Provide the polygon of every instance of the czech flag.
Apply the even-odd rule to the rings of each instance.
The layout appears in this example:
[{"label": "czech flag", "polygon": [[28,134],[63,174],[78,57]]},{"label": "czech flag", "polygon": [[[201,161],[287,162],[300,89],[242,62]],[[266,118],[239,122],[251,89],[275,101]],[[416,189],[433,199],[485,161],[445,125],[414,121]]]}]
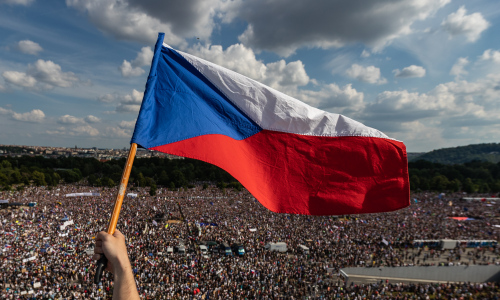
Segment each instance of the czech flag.
[{"label": "czech flag", "polygon": [[272,212],[314,215],[335,215],[386,212],[403,208],[410,205],[407,157],[405,145],[401,142],[390,138],[383,133],[342,115],[322,111],[244,76],[189,54],[178,51],[163,43],[164,34],[160,32],[143,100],[131,142],[148,149],[200,160],[213,164],[227,171],[252,193],[259,202]]}]

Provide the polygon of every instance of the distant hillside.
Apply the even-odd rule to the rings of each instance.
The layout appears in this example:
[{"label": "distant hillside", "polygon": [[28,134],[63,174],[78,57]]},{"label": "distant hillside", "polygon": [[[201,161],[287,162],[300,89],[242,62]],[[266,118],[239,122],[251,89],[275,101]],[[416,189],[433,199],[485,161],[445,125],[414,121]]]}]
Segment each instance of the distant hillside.
[{"label": "distant hillside", "polygon": [[409,158],[410,161],[425,160],[427,161],[445,164],[461,164],[475,160],[486,161],[494,163],[500,162],[500,143],[492,143],[488,144],[480,144],[439,149],[419,155],[415,155]]}]

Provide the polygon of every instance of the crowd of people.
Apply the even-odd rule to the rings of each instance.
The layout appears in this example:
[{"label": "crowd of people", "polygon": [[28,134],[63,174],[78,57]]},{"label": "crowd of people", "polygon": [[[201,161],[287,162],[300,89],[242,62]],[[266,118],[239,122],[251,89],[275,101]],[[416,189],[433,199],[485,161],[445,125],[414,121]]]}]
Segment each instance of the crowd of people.
[{"label": "crowd of people", "polygon": [[[146,188],[132,188],[124,201],[117,228],[125,235],[129,255],[139,292],[143,299],[424,299],[499,299],[500,289],[497,283],[401,283],[383,280],[375,283],[345,283],[339,272],[344,267],[410,267],[416,265],[435,265],[442,261],[458,264],[499,264],[498,247],[462,248],[450,250],[414,248],[414,240],[456,239],[461,240],[499,240],[500,230],[496,227],[500,212],[500,204],[488,201],[461,201],[462,194],[412,193],[412,206],[395,212],[352,216],[311,216],[279,214],[268,211],[249,192],[198,185],[194,188],[173,190],[159,188],[155,196],[150,196]],[[23,203],[36,202],[36,206],[11,207],[0,210],[0,244],[1,250],[0,299],[109,299],[113,291],[112,275],[106,272],[98,286],[93,283],[96,262],[92,259],[94,239],[98,232],[106,229],[116,196],[116,188],[93,188],[75,185],[61,185],[55,188],[27,187],[22,190],[0,192],[0,199]],[[242,255],[224,255],[215,250],[204,256],[197,245],[202,241],[210,241],[243,244],[246,253]],[[288,252],[270,252],[265,245],[271,242],[285,242]],[[185,254],[167,253],[167,249],[182,244],[188,249]],[[449,218],[467,216],[474,220],[462,221]],[[299,250],[299,245],[309,247],[309,254]],[[94,194],[78,195],[85,192]]]}]

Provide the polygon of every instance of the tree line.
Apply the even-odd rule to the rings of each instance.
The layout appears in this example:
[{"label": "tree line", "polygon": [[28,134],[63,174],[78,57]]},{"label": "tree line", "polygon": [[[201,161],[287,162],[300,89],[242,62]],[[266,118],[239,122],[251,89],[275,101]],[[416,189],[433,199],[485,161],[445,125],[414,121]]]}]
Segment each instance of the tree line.
[{"label": "tree line", "polygon": [[487,144],[479,144],[447,148],[439,149],[428,152],[415,159],[418,160],[424,160],[432,162],[437,162],[447,164],[461,164],[475,160],[484,161],[489,161],[493,163],[497,163],[500,162],[500,143],[489,143]]},{"label": "tree line", "polygon": [[[54,158],[45,158],[41,156],[22,156],[20,157],[0,157],[0,186],[3,190],[20,189],[27,185],[52,186],[62,183],[78,183],[96,187],[103,186],[113,187],[119,185],[126,159],[113,160],[102,162],[93,158],[66,157]],[[153,157],[135,159],[129,181],[131,187],[150,187],[150,194],[154,195],[158,186],[173,189],[193,187],[195,183],[216,184],[220,189],[231,188],[241,190],[242,186],[229,174],[216,166],[203,162],[191,159],[173,159]],[[409,163],[409,176],[411,190],[416,191],[422,190],[429,191],[450,192],[463,191],[469,193],[495,193],[500,192],[500,163],[495,163],[484,161],[474,161],[461,164],[448,165],[421,160]]]},{"label": "tree line", "polygon": [[[27,185],[33,184],[39,186],[55,186],[60,183],[78,183],[97,187],[104,186],[111,187],[119,185],[126,159],[121,159],[102,162],[93,158],[66,157],[54,158],[45,158],[41,156],[22,156],[20,157],[0,157],[0,186],[3,190],[20,189]],[[196,182],[214,183],[221,188],[233,188],[241,190],[242,186],[228,173],[218,167],[199,161],[191,159],[171,159],[155,157],[151,158],[139,158],[135,159],[129,180],[129,187],[150,187],[150,193],[155,194],[158,186],[174,189],[194,187]]]},{"label": "tree line", "polygon": [[461,191],[469,193],[496,193],[500,192],[500,163],[495,163],[476,160],[460,164],[446,165],[448,164],[435,163],[423,160],[414,161],[409,163],[409,177],[411,190],[417,191],[422,190],[426,190],[442,192],[446,191],[453,192]]}]

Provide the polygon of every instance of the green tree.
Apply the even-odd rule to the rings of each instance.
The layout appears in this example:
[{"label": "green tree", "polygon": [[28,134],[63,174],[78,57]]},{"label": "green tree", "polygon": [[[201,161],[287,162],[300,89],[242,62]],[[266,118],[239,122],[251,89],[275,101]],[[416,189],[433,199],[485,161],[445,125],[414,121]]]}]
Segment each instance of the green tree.
[{"label": "green tree", "polygon": [[480,193],[486,193],[490,192],[490,188],[488,184],[489,183],[483,182],[482,181],[479,185],[479,189],[478,189]]},{"label": "green tree", "polygon": [[82,175],[85,176],[93,175],[94,172],[95,174],[95,170],[92,164],[90,163],[85,163],[83,169]]},{"label": "green tree", "polygon": [[60,172],[60,174],[63,179],[66,183],[73,183],[77,182],[82,178],[77,173],[72,170],[65,170],[67,171]]},{"label": "green tree", "polygon": [[184,175],[180,170],[177,169],[172,172],[171,177],[172,182],[174,182],[175,186],[175,187],[179,188],[187,185],[188,182],[187,181]]},{"label": "green tree", "polygon": [[44,173],[38,171],[34,171],[32,174],[32,179],[34,184],[38,186],[46,186],[47,184],[45,180],[45,176]]},{"label": "green tree", "polygon": [[136,185],[140,187],[145,187],[146,185],[146,181],[143,174],[142,173],[142,172],[138,174],[135,180]]},{"label": "green tree", "polygon": [[145,177],[145,186],[149,186],[150,187],[154,184],[155,184],[154,180],[150,177]]},{"label": "green tree", "polygon": [[428,179],[424,177],[423,177],[421,178],[420,179],[420,189],[424,191],[426,191],[430,190],[430,184]]},{"label": "green tree", "polygon": [[1,164],[0,165],[2,168],[11,168],[12,166],[10,162],[6,160],[3,160]]},{"label": "green tree", "polygon": [[115,183],[111,178],[107,177],[103,177],[101,180],[101,186],[105,186],[110,188],[115,187]]},{"label": "green tree", "polygon": [[412,175],[410,178],[410,186],[411,190],[418,190],[420,187],[420,180],[419,176],[415,175]]},{"label": "green tree", "polygon": [[150,187],[150,188],[149,192],[150,196],[155,196],[157,192],[157,188],[156,184],[153,183]]},{"label": "green tree", "polygon": [[22,176],[19,170],[17,169],[13,171],[10,176],[11,178],[11,183],[13,184],[17,184],[22,182]]},{"label": "green tree", "polygon": [[54,185],[53,179],[50,173],[44,173],[45,177],[45,179],[47,183],[48,186],[54,186]]},{"label": "green tree", "polygon": [[238,191],[241,191],[243,189],[243,185],[242,187],[241,183],[237,182],[232,182],[227,186],[234,189]]},{"label": "green tree", "polygon": [[491,185],[491,191],[495,193],[496,193],[500,192],[500,180],[495,180]]},{"label": "green tree", "polygon": [[455,179],[451,181],[450,181],[447,187],[447,191],[448,190],[452,192],[458,192],[461,188],[461,184],[460,180],[456,179]]},{"label": "green tree", "polygon": [[433,177],[431,183],[431,189],[437,191],[441,191],[439,192],[446,190],[447,186],[449,185],[449,181],[447,177],[443,175],[437,175]]},{"label": "green tree", "polygon": [[112,174],[111,173],[110,177],[113,181],[118,182],[122,181],[121,180],[122,173],[118,173],[116,172]]},{"label": "green tree", "polygon": [[476,192],[477,190],[476,186],[474,185],[471,179],[472,178],[466,178],[462,185],[463,189],[463,191],[470,194]]},{"label": "green tree", "polygon": [[54,184],[57,185],[59,184],[61,180],[61,176],[56,172],[54,172],[52,177],[53,177]]},{"label": "green tree", "polygon": [[163,186],[168,186],[170,178],[169,180],[169,178],[166,171],[164,170],[163,169],[160,175],[158,180],[158,184],[162,185]]},{"label": "green tree", "polygon": [[77,174],[77,178],[76,182],[81,180],[83,178],[82,171],[81,173],[80,169],[76,168],[73,168],[72,171]]},{"label": "green tree", "polygon": [[175,183],[174,182],[170,182],[169,187],[169,189],[173,191],[174,190],[176,189]]},{"label": "green tree", "polygon": [[221,189],[222,190],[226,188],[227,188],[227,183],[226,183],[222,181],[220,182],[219,182],[216,184],[217,188]]},{"label": "green tree", "polygon": [[22,183],[27,186],[30,185],[30,177],[29,179],[30,174],[26,173],[22,173]]},{"label": "green tree", "polygon": [[88,184],[92,186],[96,185],[97,181],[97,176],[94,174],[92,174],[88,176]]},{"label": "green tree", "polygon": [[4,173],[0,172],[0,185],[3,186],[8,185],[10,180],[9,179]]}]

